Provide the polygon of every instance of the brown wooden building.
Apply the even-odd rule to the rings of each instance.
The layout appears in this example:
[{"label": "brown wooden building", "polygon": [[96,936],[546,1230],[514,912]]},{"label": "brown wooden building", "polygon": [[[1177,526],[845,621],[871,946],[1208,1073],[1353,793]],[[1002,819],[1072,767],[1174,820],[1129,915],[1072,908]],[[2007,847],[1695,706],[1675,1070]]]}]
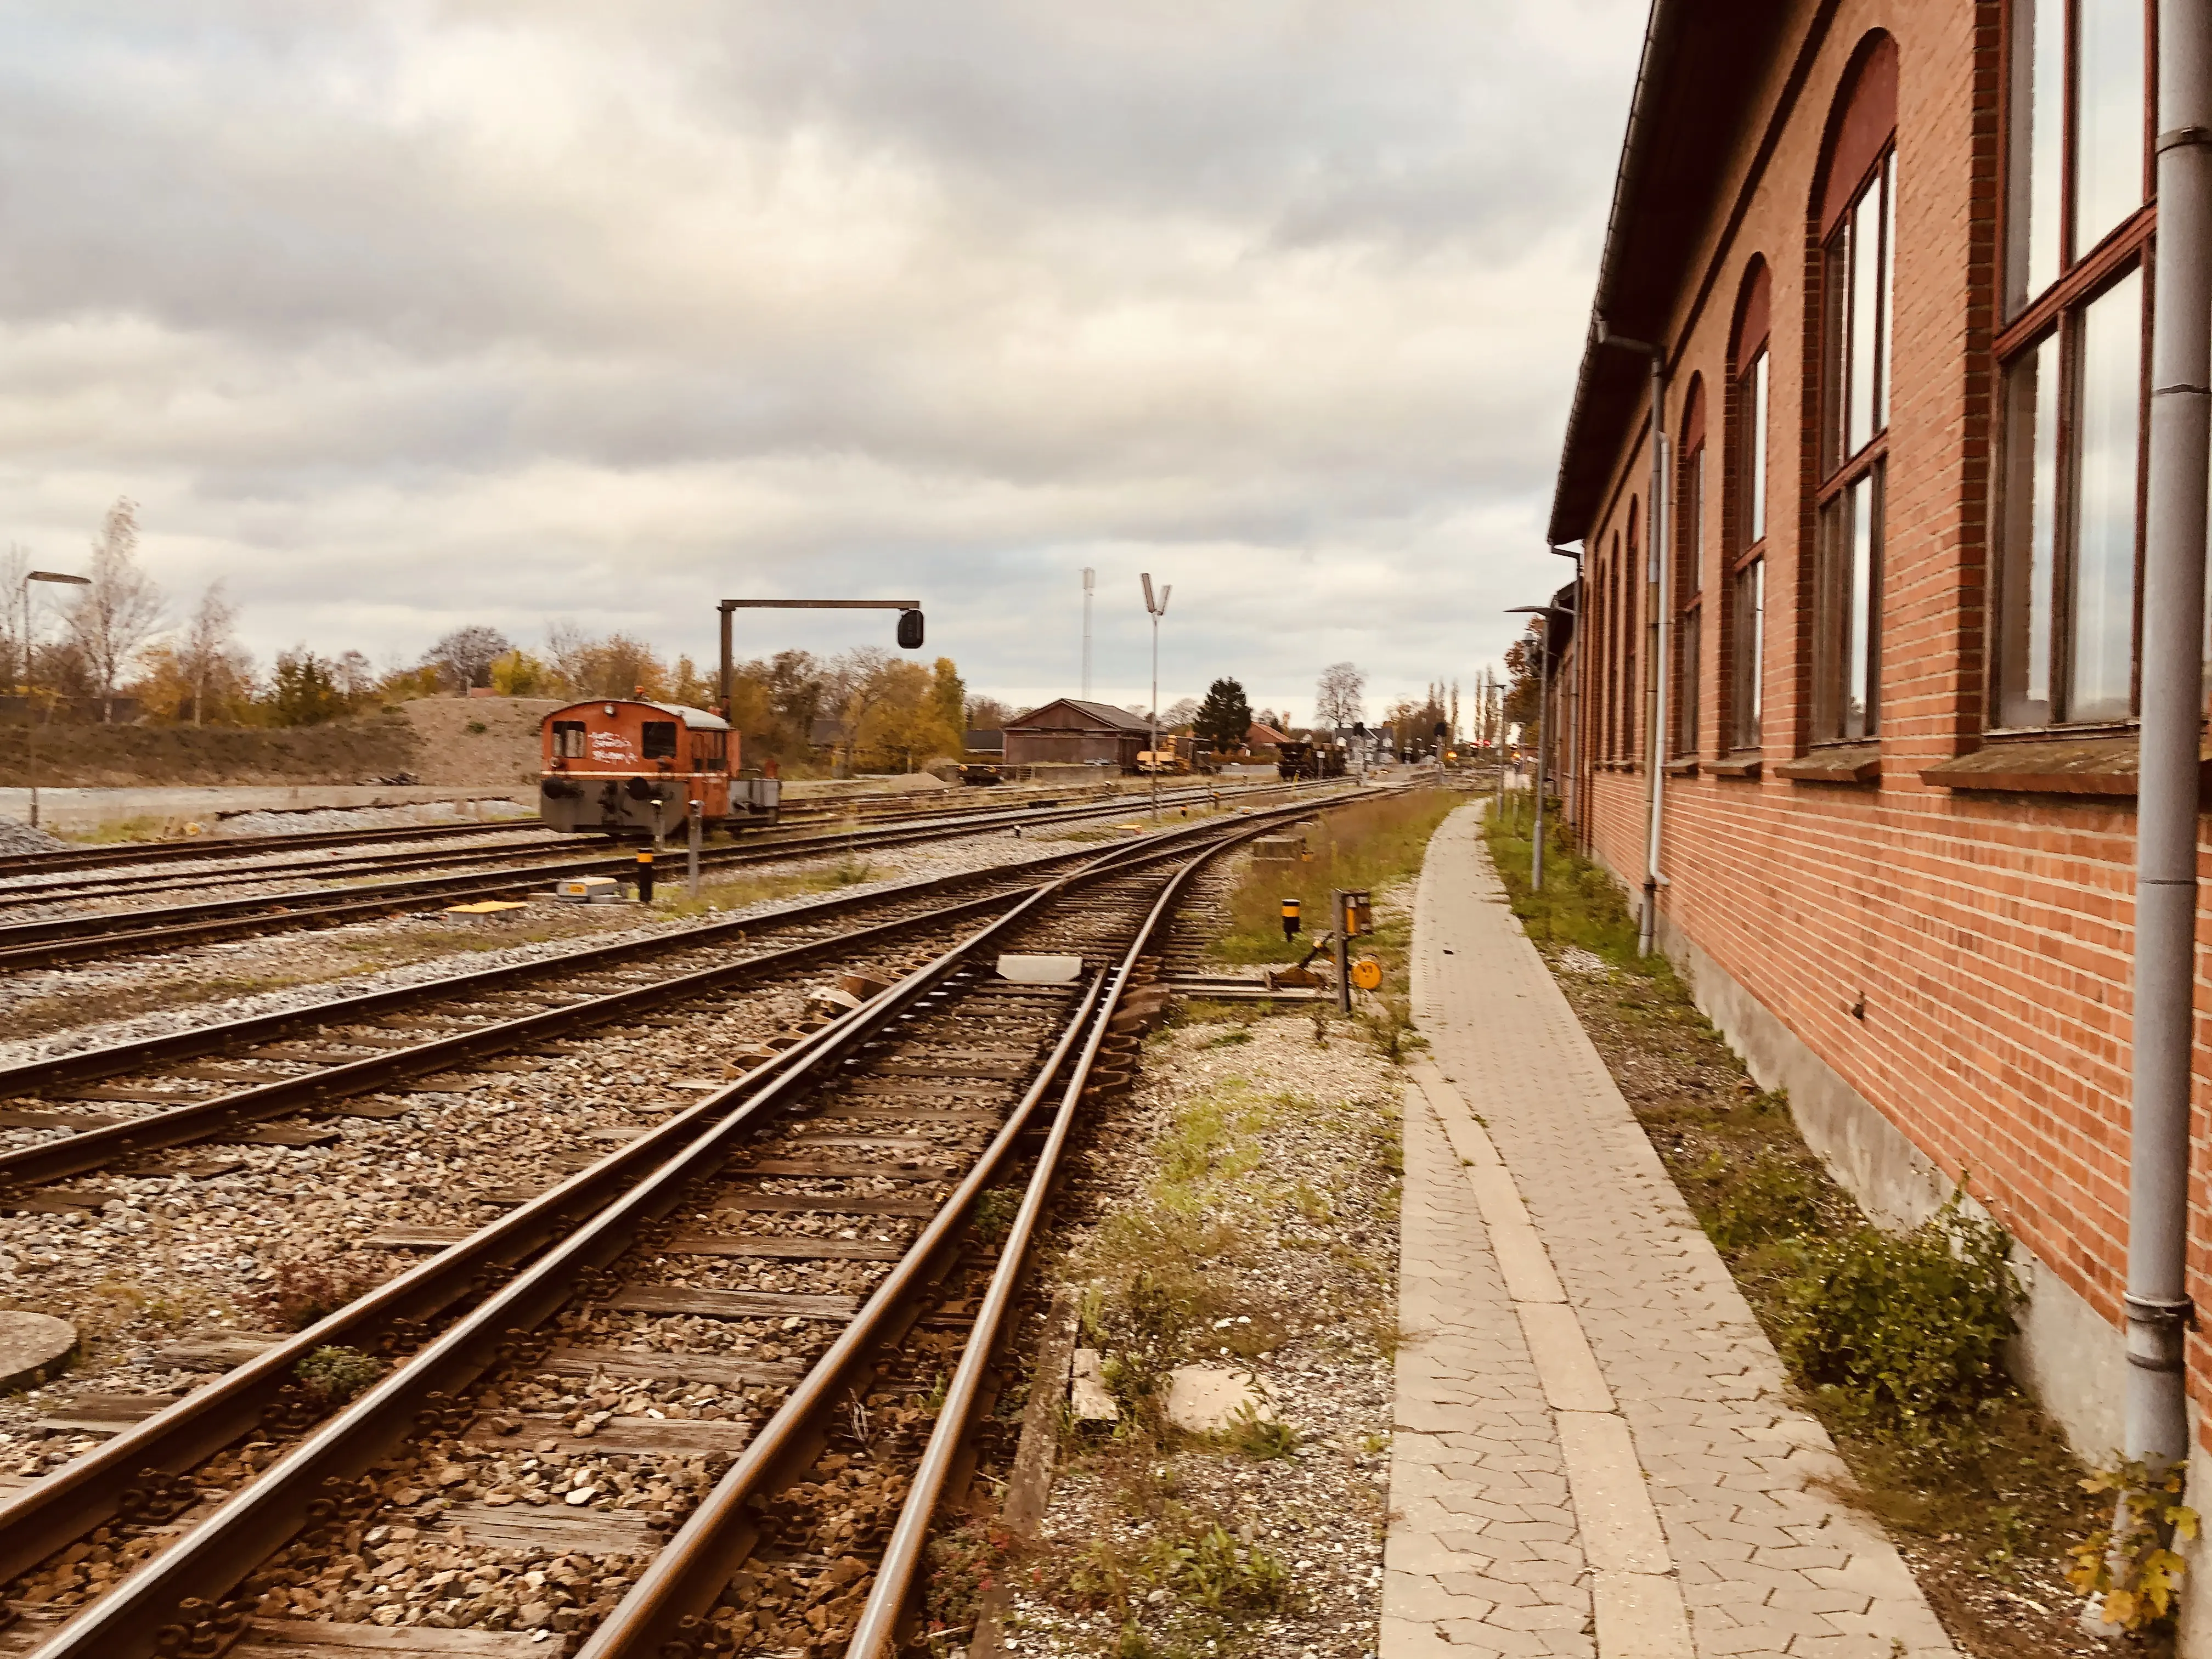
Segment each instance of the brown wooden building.
[{"label": "brown wooden building", "polygon": [[1007,722],[1004,727],[1005,762],[1010,765],[1050,763],[1095,764],[1133,773],[1151,734],[1147,720],[1126,710],[1108,704],[1061,697]]}]

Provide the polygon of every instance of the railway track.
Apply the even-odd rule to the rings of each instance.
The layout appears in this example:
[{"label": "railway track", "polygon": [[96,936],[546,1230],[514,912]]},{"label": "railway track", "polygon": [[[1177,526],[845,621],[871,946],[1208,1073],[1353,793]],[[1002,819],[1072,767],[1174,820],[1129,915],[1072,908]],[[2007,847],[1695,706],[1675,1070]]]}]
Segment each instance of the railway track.
[{"label": "railway track", "polygon": [[[671,1659],[727,1650],[885,1651],[972,1412],[987,1394],[986,1368],[1079,1100],[1128,1086],[1163,923],[1193,872],[1237,841],[1315,809],[1305,802],[1243,820],[1173,828],[939,916],[971,929],[860,1006],[807,1032],[668,1121],[302,1333],[276,1340],[243,1364],[0,1504],[0,1578],[20,1579],[71,1539],[126,1537],[138,1567],[58,1630],[27,1620],[0,1646],[46,1659],[273,1654],[562,1652]],[[301,1362],[333,1346],[382,1355],[383,1376],[333,1413],[306,1397]],[[1079,957],[1074,979],[1031,985],[994,971],[1006,951]],[[190,1472],[249,1440],[240,1490],[204,1495]]]},{"label": "railway track", "polygon": [[[272,880],[289,875],[319,879],[457,866],[576,848],[580,837],[553,831],[535,818],[260,837],[240,836],[147,846],[63,849],[0,860],[0,908],[82,901],[131,893]],[[1061,796],[1021,798],[988,804],[968,799],[942,805],[908,794],[854,797],[852,806],[804,805],[784,811],[781,825],[799,827],[1005,812],[1068,804]],[[483,837],[526,837],[531,840],[503,852],[481,844]],[[476,846],[413,851],[414,842],[475,840]],[[747,846],[774,845],[779,831],[743,833]],[[398,851],[353,854],[348,848],[404,842]],[[263,861],[289,853],[322,854],[277,862]],[[185,862],[204,866],[184,872],[157,867]]]},{"label": "railway track", "polygon": [[[83,913],[0,925],[0,969],[34,968],[183,946],[282,930],[341,925],[429,905],[441,906],[528,894],[564,878],[582,875],[629,876],[637,867],[635,853],[599,853],[533,860],[490,872],[480,867],[459,873],[200,901],[185,904]],[[1138,810],[1128,801],[1115,799],[1069,805],[968,812],[947,817],[896,819],[872,827],[746,842],[702,850],[702,871],[716,871],[847,852],[879,849],[963,836],[1079,822]],[[1164,805],[1183,806],[1212,800],[1218,792],[1193,789],[1162,796]],[[1221,795],[1244,801],[1291,793],[1298,786],[1273,786]],[[497,852],[455,854],[479,866]]]}]

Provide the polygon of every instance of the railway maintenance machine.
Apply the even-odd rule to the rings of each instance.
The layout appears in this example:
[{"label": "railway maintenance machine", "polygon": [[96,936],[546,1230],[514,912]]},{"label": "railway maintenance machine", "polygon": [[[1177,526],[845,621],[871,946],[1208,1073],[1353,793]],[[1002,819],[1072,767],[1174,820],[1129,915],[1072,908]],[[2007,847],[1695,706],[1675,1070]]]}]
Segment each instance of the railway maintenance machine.
[{"label": "railway maintenance machine", "polygon": [[632,838],[685,834],[690,800],[699,800],[706,830],[776,823],[781,785],[775,776],[740,775],[740,739],[723,719],[704,709],[635,699],[601,699],[571,704],[548,714],[542,726],[541,817],[554,830]]}]

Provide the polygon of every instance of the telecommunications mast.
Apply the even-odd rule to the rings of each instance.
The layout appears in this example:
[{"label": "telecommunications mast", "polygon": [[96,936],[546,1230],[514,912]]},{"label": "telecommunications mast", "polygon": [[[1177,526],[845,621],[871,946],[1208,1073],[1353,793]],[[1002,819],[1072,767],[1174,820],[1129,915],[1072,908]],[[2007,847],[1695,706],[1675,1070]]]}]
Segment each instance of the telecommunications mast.
[{"label": "telecommunications mast", "polygon": [[1083,611],[1081,661],[1081,696],[1085,702],[1092,696],[1092,610],[1096,578],[1095,568],[1084,568],[1082,571]]}]

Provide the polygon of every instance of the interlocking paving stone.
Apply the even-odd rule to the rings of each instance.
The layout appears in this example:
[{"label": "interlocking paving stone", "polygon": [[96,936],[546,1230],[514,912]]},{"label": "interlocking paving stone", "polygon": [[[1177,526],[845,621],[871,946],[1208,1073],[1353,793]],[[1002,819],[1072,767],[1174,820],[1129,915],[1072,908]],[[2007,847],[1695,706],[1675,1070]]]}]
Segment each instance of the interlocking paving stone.
[{"label": "interlocking paving stone", "polygon": [[[1787,1653],[1793,1659],[1957,1659],[1910,1573],[1879,1528],[1813,1484],[1844,1474],[1825,1431],[1787,1401],[1780,1363],[1638,1126],[1567,1003],[1511,916],[1480,840],[1479,808],[1455,813],[1432,842],[1417,902],[1413,1002],[1436,1066],[1441,1107],[1408,1091],[1400,1316],[1410,1339],[1401,1353],[1381,1659],[1469,1659],[1528,1654],[1569,1659],[1673,1659],[1681,1653],[1683,1610],[1695,1659]],[[1559,1395],[1560,1356],[1577,1365],[1569,1409],[1580,1456],[1628,1457],[1661,1537],[1636,1530],[1643,1503],[1613,1461],[1611,1491],[1575,1486],[1545,1378]],[[1586,1507],[1618,1499],[1630,1515],[1626,1570],[1595,1571],[1576,1513],[1578,1495]],[[1594,1376],[1555,1322],[1568,1310],[1579,1325]],[[1558,1304],[1534,1321],[1544,1371],[1524,1339],[1524,1307]],[[1599,1549],[1619,1550],[1624,1534],[1591,1508]]]}]

